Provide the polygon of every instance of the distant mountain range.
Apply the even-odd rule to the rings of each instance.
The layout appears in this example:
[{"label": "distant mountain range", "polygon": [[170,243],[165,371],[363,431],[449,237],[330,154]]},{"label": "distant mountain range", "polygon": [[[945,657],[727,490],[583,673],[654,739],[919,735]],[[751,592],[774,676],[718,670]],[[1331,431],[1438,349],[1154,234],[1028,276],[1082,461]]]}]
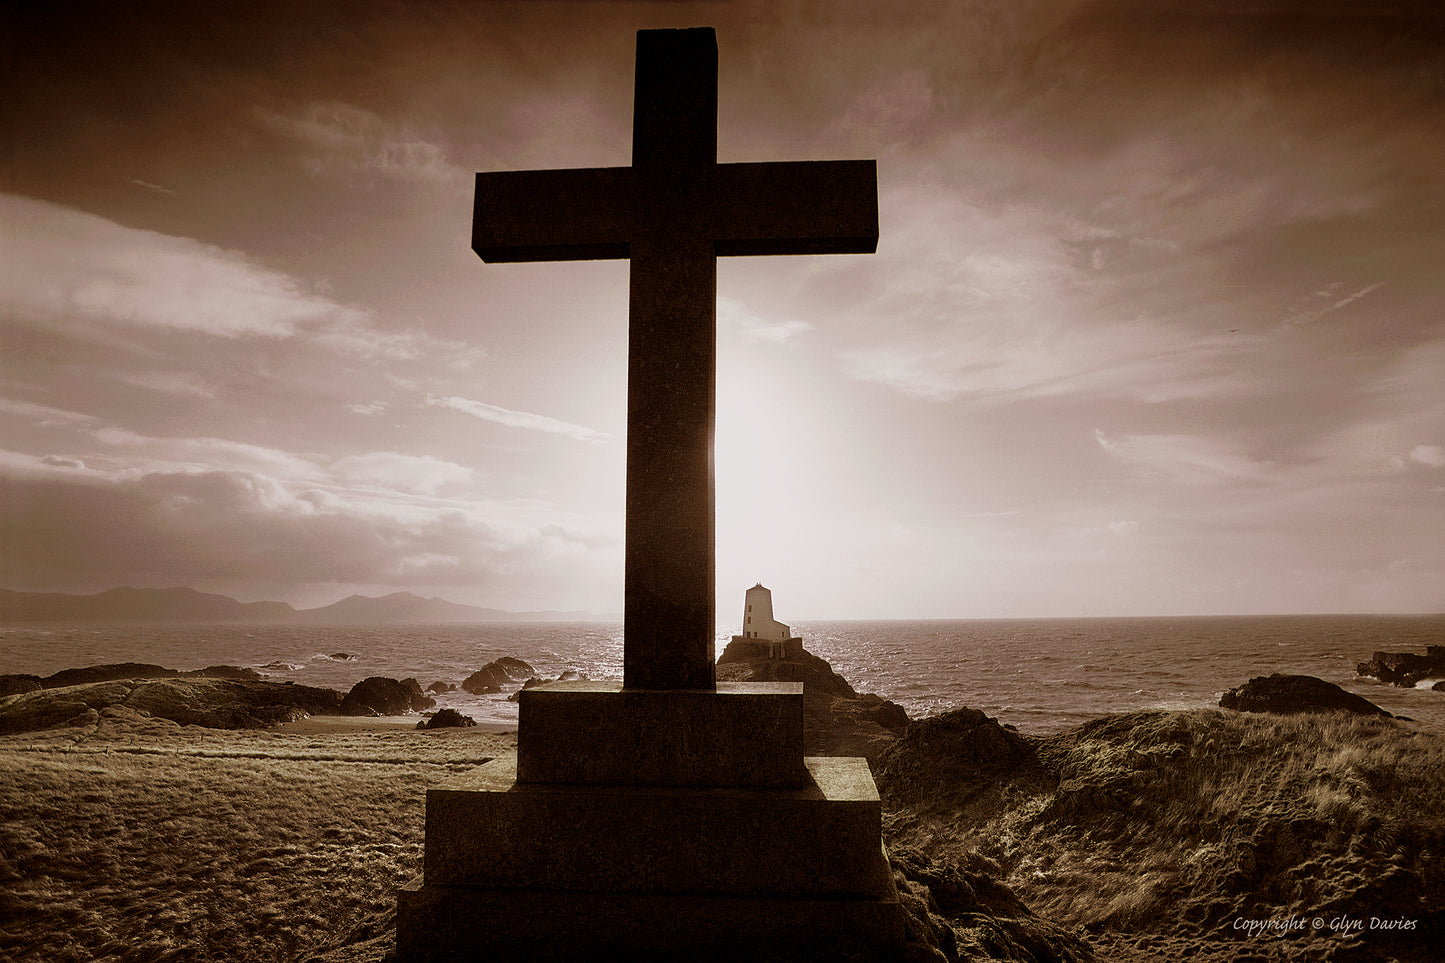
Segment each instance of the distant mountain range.
[{"label": "distant mountain range", "polygon": [[576,611],[515,612],[464,605],[437,598],[424,598],[408,592],[399,592],[376,598],[354,595],[325,607],[298,610],[284,602],[269,601],[244,603],[223,595],[203,593],[189,588],[145,589],[122,587],[91,595],[19,592],[0,589],[0,624],[37,622],[78,623],[221,622],[325,624],[361,624],[526,621],[583,621],[599,619],[595,614]]}]

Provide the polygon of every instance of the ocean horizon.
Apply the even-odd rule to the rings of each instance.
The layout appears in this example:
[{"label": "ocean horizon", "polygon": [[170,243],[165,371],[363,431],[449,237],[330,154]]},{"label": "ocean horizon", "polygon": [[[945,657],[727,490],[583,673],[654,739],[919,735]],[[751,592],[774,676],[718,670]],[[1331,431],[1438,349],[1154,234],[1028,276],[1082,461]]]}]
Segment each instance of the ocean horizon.
[{"label": "ocean horizon", "polygon": [[[1105,714],[1152,709],[1187,709],[1215,706],[1222,692],[1274,672],[1321,677],[1434,731],[1445,732],[1445,692],[1432,691],[1430,679],[1409,690],[1357,675],[1355,667],[1378,651],[1423,652],[1426,645],[1445,643],[1445,615],[1307,615],[1303,616],[1228,616],[794,621],[806,649],[826,660],[860,692],[872,692],[903,705],[913,719],[970,706],[1030,734],[1054,733]],[[383,676],[457,685],[475,670],[504,655],[527,661],[544,680],[572,670],[594,679],[619,679],[622,665],[622,624],[615,621],[590,622],[505,622],[380,625],[222,624],[0,625],[0,673],[50,674],[63,669],[106,663],[143,662],[184,670],[225,663],[253,668],[270,680],[347,690],[366,676]],[[438,706],[455,708],[481,722],[515,725],[517,706],[502,695],[478,696],[459,691],[438,696]],[[719,655],[732,635],[726,630],[715,637]]]}]

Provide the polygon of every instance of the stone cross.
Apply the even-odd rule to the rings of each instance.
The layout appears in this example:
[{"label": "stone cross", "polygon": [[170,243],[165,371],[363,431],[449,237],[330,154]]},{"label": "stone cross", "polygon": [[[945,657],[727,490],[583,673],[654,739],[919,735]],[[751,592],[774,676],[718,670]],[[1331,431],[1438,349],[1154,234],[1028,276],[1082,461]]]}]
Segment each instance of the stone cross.
[{"label": "stone cross", "polygon": [[875,161],[717,164],[717,45],[712,28],[639,31],[636,60],[632,167],[481,173],[476,178],[473,247],[485,262],[627,258],[630,264],[625,574],[624,579],[624,689],[714,689],[714,489],[713,458],[716,364],[716,256],[874,252],[878,228]]}]

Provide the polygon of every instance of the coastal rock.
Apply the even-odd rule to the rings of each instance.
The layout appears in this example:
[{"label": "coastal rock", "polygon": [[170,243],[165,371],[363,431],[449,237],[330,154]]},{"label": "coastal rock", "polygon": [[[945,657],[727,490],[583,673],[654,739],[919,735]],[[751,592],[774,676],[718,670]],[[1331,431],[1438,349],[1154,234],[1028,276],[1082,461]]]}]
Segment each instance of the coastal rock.
[{"label": "coastal rock", "polygon": [[535,675],[537,671],[526,662],[512,657],[503,657],[489,663],[472,674],[460,684],[463,690],[476,695],[502,692],[503,685],[519,683]]},{"label": "coastal rock", "polygon": [[427,692],[439,694],[443,694],[456,691],[457,687],[449,683],[440,681],[436,681],[425,688]]},{"label": "coastal rock", "polygon": [[370,677],[356,683],[342,700],[339,709],[339,715],[398,715],[435,707],[435,701],[423,693],[416,679],[397,680],[381,677]]},{"label": "coastal rock", "polygon": [[55,688],[128,679],[172,678],[181,676],[180,670],[170,669],[157,665],[141,663],[120,663],[62,670],[43,679],[41,684],[46,688]]},{"label": "coastal rock", "polygon": [[472,727],[476,725],[475,720],[468,716],[463,715],[451,708],[443,708],[427,719],[421,721],[417,724],[417,728],[426,730],[450,727]]},{"label": "coastal rock", "polygon": [[[506,701],[513,702],[519,702],[521,692],[546,683],[548,680],[532,677],[524,681],[519,689],[508,696]],[[588,676],[575,670],[569,670],[562,671],[553,681],[559,682],[574,681],[588,681]]]},{"label": "coastal rock", "polygon": [[181,724],[223,729],[254,729],[265,728],[314,714],[338,714],[342,696],[334,690],[279,683],[200,678],[194,679],[159,680],[141,683],[124,699],[124,705],[157,718],[167,719]]},{"label": "coastal rock", "polygon": [[1048,792],[1056,783],[1029,740],[976,709],[964,707],[936,716],[910,722],[901,736],[883,752],[874,769],[880,792],[889,808],[906,808],[925,817],[940,817],[970,821],[987,817],[1002,810],[1014,794]]},{"label": "coastal rock", "polygon": [[180,679],[166,678],[151,680],[121,680],[39,690],[6,698],[0,705],[0,733],[21,732],[92,723],[74,721],[88,716],[87,710],[94,710],[103,718],[116,717],[117,711],[179,723],[214,728],[239,729],[262,728],[314,714],[336,714],[342,696],[334,690],[276,683],[204,678]]},{"label": "coastal rock", "polygon": [[855,700],[859,695],[843,677],[834,671],[827,661],[799,647],[794,654],[781,658],[769,658],[768,643],[734,637],[717,661],[718,669],[730,665],[744,665],[748,667],[749,681],[776,681],[803,682],[807,692]]},{"label": "coastal rock", "polygon": [[31,731],[62,727],[88,709],[101,710],[121,702],[128,696],[131,686],[123,682],[108,682],[87,685],[40,689],[7,697],[0,701],[0,734]]},{"label": "coastal rock", "polygon": [[717,664],[718,681],[759,682],[802,682],[804,693],[804,734],[806,751],[811,755],[860,755],[873,760],[908,726],[907,712],[901,706],[871,694],[861,695],[823,659],[796,646],[780,657],[771,656],[767,644],[734,637]]},{"label": "coastal rock", "polygon": [[180,673],[182,677],[219,678],[256,682],[264,681],[264,677],[254,669],[229,665],[216,665]]},{"label": "coastal rock", "polygon": [[1219,700],[1219,707],[1250,712],[1268,712],[1286,714],[1340,711],[1364,715],[1392,716],[1388,712],[1363,697],[1350,693],[1335,685],[1311,676],[1276,674],[1266,677],[1256,677],[1240,687],[1227,691]]},{"label": "coastal rock", "polygon": [[26,674],[0,675],[0,697],[35,691],[43,688],[40,677]]},{"label": "coastal rock", "polygon": [[1357,672],[1361,675],[1375,677],[1386,683],[1405,688],[1415,687],[1418,682],[1431,677],[1445,675],[1445,646],[1427,646],[1425,655],[1405,652],[1397,653],[1380,651],[1374,652],[1370,661],[1357,663]]}]

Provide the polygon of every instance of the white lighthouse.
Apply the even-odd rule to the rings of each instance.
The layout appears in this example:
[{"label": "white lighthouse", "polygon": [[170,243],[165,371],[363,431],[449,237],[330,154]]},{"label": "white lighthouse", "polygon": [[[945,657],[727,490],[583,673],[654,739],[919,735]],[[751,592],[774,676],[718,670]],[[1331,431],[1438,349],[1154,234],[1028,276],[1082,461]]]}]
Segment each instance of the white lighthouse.
[{"label": "white lighthouse", "polygon": [[786,657],[789,653],[789,642],[793,643],[793,648],[801,649],[801,639],[794,638],[789,625],[776,621],[774,617],[770,590],[758,583],[746,591],[741,638],[768,644],[768,654],[773,657]]}]

